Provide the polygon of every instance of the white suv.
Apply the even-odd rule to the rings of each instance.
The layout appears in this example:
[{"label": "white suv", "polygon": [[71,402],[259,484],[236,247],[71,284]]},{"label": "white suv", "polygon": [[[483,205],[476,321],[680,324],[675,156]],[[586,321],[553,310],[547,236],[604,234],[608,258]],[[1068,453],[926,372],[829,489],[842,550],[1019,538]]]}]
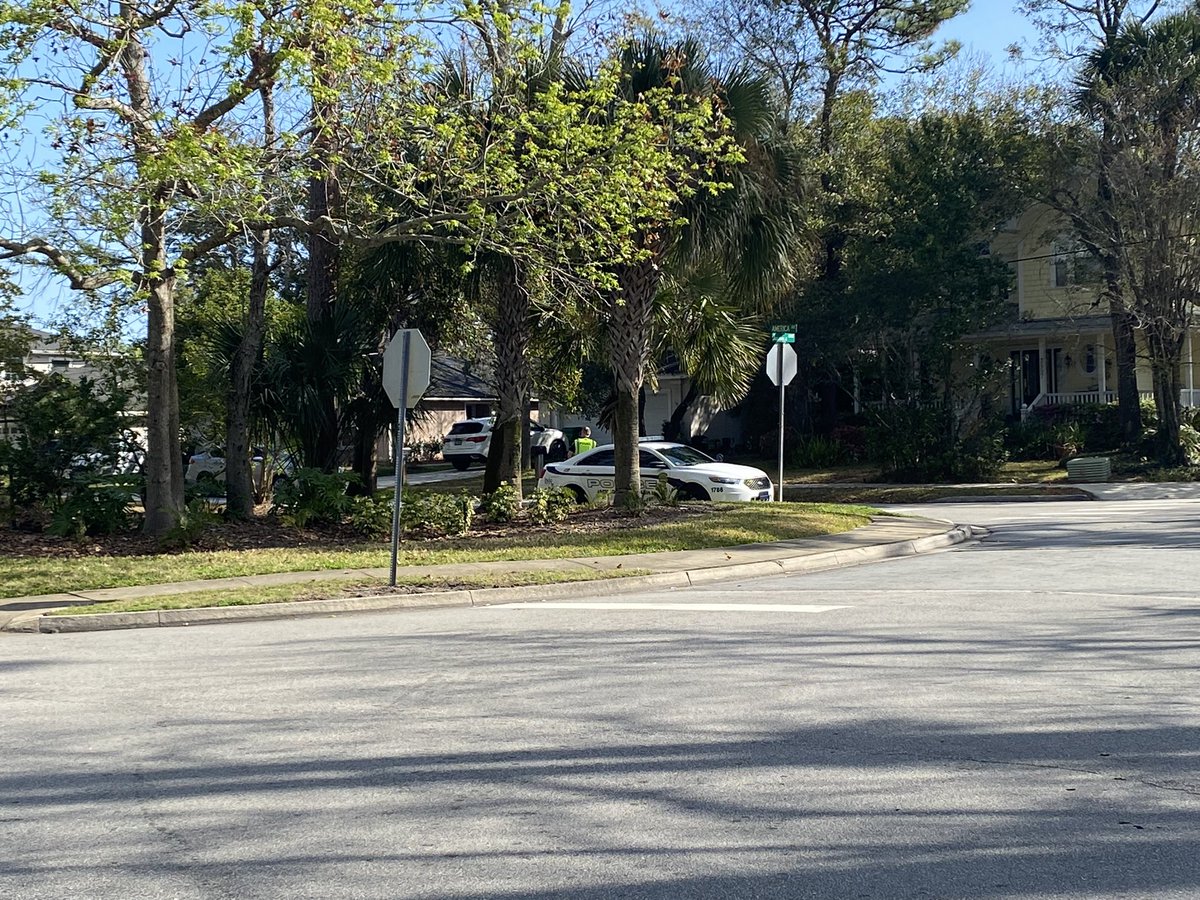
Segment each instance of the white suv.
[{"label": "white suv", "polygon": [[[681,499],[723,501],[768,501],[772,498],[773,486],[768,476],[760,469],[716,461],[696,449],[682,444],[660,441],[639,441],[639,460],[643,491],[652,491],[660,475],[665,475],[668,485],[677,491]],[[575,456],[563,462],[547,465],[539,482],[539,487],[556,487],[570,490],[580,502],[594,501],[601,493],[611,493],[615,486],[615,462],[613,445],[607,444]]]},{"label": "white suv", "polygon": [[[463,420],[455,423],[443,440],[442,457],[458,471],[466,471],[473,462],[486,463],[495,417],[487,417]],[[531,435],[531,448],[544,450],[549,456],[558,452],[565,455],[566,449],[563,432],[557,429],[542,426],[532,420],[529,424]]]}]

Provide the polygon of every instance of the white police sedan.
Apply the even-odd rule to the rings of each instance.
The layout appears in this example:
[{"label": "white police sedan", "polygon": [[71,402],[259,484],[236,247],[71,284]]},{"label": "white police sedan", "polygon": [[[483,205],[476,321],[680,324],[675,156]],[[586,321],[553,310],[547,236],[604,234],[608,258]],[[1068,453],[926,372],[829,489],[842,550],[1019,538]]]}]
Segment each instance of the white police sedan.
[{"label": "white police sedan", "polygon": [[[643,492],[652,491],[660,475],[665,473],[667,482],[684,500],[742,501],[772,500],[773,490],[769,477],[760,469],[716,461],[688,445],[661,441],[647,441],[639,444],[639,459]],[[594,501],[601,493],[611,493],[615,486],[613,445],[607,444],[546,466],[539,481],[539,487],[558,487],[572,491],[580,502]]]}]

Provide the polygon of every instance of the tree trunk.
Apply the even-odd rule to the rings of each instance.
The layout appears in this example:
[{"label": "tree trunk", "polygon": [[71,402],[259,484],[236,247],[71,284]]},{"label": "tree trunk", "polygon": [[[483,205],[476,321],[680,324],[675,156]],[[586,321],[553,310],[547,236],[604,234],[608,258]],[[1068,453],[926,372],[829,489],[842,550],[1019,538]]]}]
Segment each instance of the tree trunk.
[{"label": "tree trunk", "polygon": [[254,371],[260,354],[265,330],[265,302],[269,287],[269,231],[254,234],[251,284],[241,338],[231,361],[230,382],[226,397],[226,514],[229,518],[243,520],[251,516],[255,504],[250,435],[250,411]]},{"label": "tree trunk", "polygon": [[1183,466],[1186,461],[1186,454],[1181,443],[1182,412],[1180,402],[1181,387],[1180,368],[1182,352],[1182,341],[1173,334],[1157,334],[1151,333],[1147,335],[1150,347],[1156,409],[1158,417],[1157,440],[1157,453],[1160,464],[1167,467]]},{"label": "tree trunk", "polygon": [[666,425],[664,437],[666,440],[687,442],[692,435],[683,433],[683,422],[695,401],[699,396],[699,391],[695,382],[689,379],[689,388],[679,404],[675,407]]},{"label": "tree trunk", "polygon": [[[324,122],[335,117],[333,105],[329,100],[313,101],[313,112],[318,124],[313,141],[314,165],[320,167],[319,172],[308,179],[308,215],[311,222],[335,214],[341,206],[337,175],[332,158],[335,152],[332,136]],[[308,323],[318,323],[329,317],[337,297],[341,252],[340,244],[322,233],[312,233],[308,241],[309,256],[306,313]],[[339,444],[337,407],[333,385],[321,383],[318,388],[319,423],[315,432],[305,443],[305,463],[328,472],[337,470]],[[331,89],[333,85],[326,75],[323,87]],[[323,60],[325,54],[318,52],[315,57],[318,64]]]},{"label": "tree trunk", "polygon": [[[250,411],[254,370],[258,362],[266,329],[265,308],[269,287],[271,234],[268,229],[252,234],[251,282],[241,337],[231,361],[230,382],[226,398],[226,516],[232,519],[248,519],[253,512],[256,496],[250,452]],[[273,87],[269,84],[261,87],[259,93],[263,105],[264,145],[268,149],[274,146],[276,138]],[[268,477],[268,460],[264,457],[261,472],[264,479]],[[258,486],[265,492],[270,485]],[[264,447],[264,454],[270,454],[270,448]]]},{"label": "tree trunk", "polygon": [[[176,381],[174,292],[176,280],[173,274],[147,276],[148,309],[147,328],[147,450],[146,463],[145,532],[153,536],[163,536],[177,524],[183,509],[183,471],[179,431],[178,395]],[[142,229],[144,272],[161,272],[165,270],[165,241],[161,211],[149,210]]]},{"label": "tree trunk", "polygon": [[1141,438],[1142,424],[1137,375],[1137,354],[1133,315],[1119,307],[1113,309],[1111,318],[1115,349],[1118,403],[1118,416],[1122,445],[1128,448],[1136,445]]},{"label": "tree trunk", "polygon": [[614,505],[629,506],[635,504],[641,498],[637,408],[640,385],[627,380],[621,380],[616,390],[613,428],[615,463]]},{"label": "tree trunk", "polygon": [[496,491],[501,482],[508,481],[516,490],[519,498],[522,494],[522,469],[523,419],[530,390],[531,378],[527,355],[530,333],[531,298],[527,286],[527,275],[522,266],[510,257],[499,257],[496,266],[496,315],[492,330],[495,344],[497,401],[496,418],[485,471],[484,492]]},{"label": "tree trunk", "polygon": [[625,506],[637,505],[641,498],[638,441],[640,427],[639,400],[649,353],[655,298],[661,279],[661,271],[655,255],[647,259],[618,268],[619,291],[609,301],[607,326],[610,361],[615,383],[616,407],[614,421],[615,470],[615,504]]},{"label": "tree trunk", "polygon": [[[366,393],[361,406],[358,410],[353,455],[353,468],[358,480],[349,486],[348,493],[354,495],[371,496],[378,490],[378,458],[377,449],[379,434],[376,428],[377,423],[372,403],[366,398],[373,397],[375,393]],[[364,378],[364,391],[378,392],[381,388],[374,378]],[[396,476],[399,477],[398,467]]]}]

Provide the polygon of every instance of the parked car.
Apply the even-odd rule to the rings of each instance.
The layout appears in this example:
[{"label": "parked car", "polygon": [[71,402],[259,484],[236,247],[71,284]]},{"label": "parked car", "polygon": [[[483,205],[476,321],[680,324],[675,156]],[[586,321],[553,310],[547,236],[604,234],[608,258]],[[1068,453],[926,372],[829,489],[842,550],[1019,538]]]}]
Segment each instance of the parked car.
[{"label": "parked car", "polygon": [[[683,499],[723,501],[770,501],[774,492],[770,478],[760,469],[717,461],[698,450],[684,444],[662,441],[642,441],[638,447],[643,490],[652,490],[661,473],[666,473],[667,482]],[[580,502],[592,502],[602,493],[611,493],[615,486],[613,445],[607,444],[545,467],[538,486],[564,488],[573,492]]]},{"label": "parked car", "polygon": [[[190,455],[185,474],[185,483],[224,485],[226,464],[224,450],[216,447]],[[274,467],[273,482],[292,473],[297,467],[287,452],[270,454]],[[268,456],[261,448],[254,448],[251,453],[252,477],[256,483],[261,481]]]},{"label": "parked car", "polygon": [[[444,459],[449,462],[459,471],[466,471],[472,463],[486,463],[495,417],[466,419],[455,423],[443,440],[442,454]],[[566,454],[566,445],[562,431],[530,421],[531,447],[534,451],[543,450],[549,459],[557,455],[562,459]]]}]

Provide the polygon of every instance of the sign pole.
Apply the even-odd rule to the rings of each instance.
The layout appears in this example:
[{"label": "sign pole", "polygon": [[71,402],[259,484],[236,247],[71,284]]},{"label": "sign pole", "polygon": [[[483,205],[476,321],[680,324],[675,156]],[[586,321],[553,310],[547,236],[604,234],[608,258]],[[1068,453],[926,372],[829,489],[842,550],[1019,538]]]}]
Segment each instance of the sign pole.
[{"label": "sign pole", "polygon": [[783,501],[784,437],[785,411],[785,384],[783,374],[783,347],[778,345],[777,376],[779,387],[778,450],[778,479],[776,489],[778,503]]},{"label": "sign pole", "polygon": [[408,392],[411,333],[406,330],[403,335],[400,401],[397,405],[397,425],[394,451],[395,463],[395,479],[389,587],[396,587],[397,575],[398,549],[402,508],[402,488],[404,468],[404,452],[405,420]]}]

